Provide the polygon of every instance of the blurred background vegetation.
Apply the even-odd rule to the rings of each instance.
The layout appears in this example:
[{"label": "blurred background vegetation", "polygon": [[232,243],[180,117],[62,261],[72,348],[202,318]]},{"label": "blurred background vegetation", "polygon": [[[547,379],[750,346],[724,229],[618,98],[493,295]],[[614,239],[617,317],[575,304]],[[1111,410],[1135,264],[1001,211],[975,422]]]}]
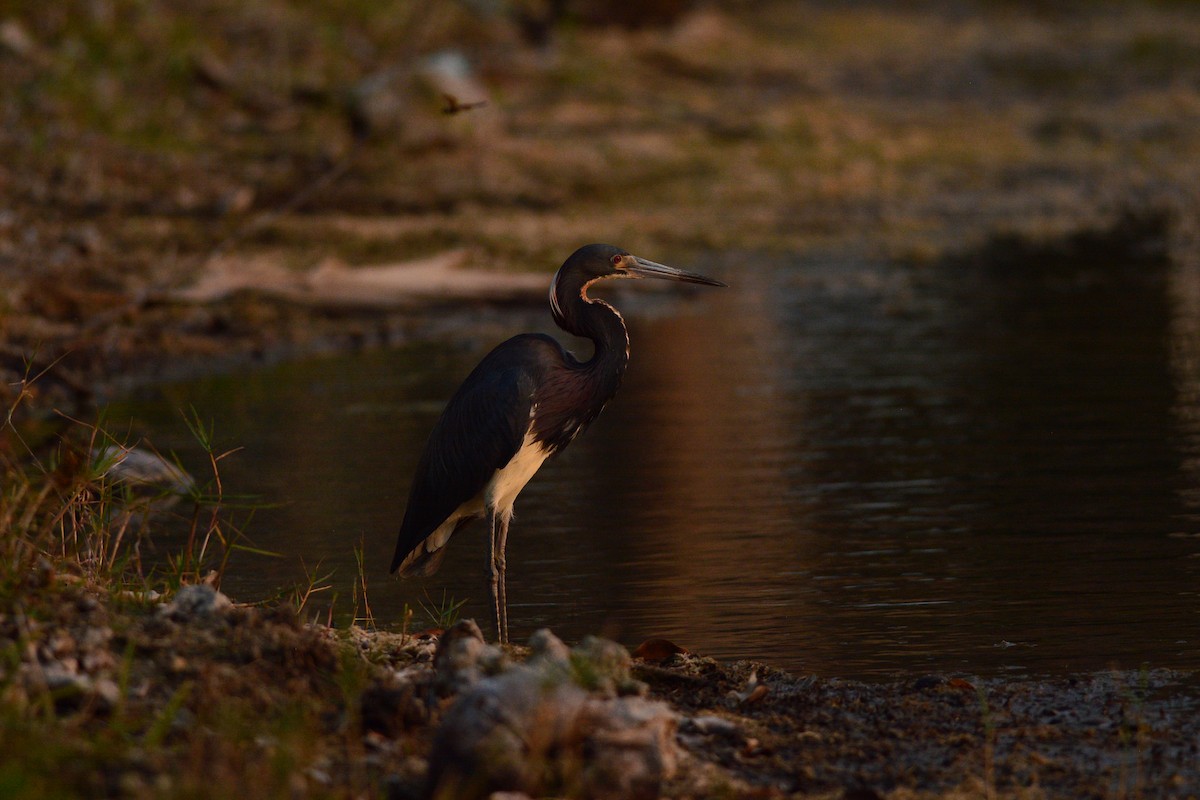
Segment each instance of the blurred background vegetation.
[{"label": "blurred background vegetation", "polygon": [[178,353],[208,355],[242,347],[266,331],[285,341],[304,335],[292,312],[242,297],[238,309],[191,308],[172,293],[206,273],[216,256],[268,262],[301,273],[331,259],[348,267],[398,262],[464,248],[466,264],[484,268],[550,271],[580,242],[606,239],[668,261],[717,250],[753,252],[851,251],[920,265],[1004,233],[1041,238],[1107,224],[1130,212],[1171,218],[1171,245],[1180,259],[1192,258],[1200,144],[1200,10],[1187,2],[765,2],[664,0],[627,7],[585,0],[461,0],[457,2],[72,0],[52,4],[9,0],[0,11],[0,292],[4,343],[0,364],[9,377],[57,358],[79,388]]}]

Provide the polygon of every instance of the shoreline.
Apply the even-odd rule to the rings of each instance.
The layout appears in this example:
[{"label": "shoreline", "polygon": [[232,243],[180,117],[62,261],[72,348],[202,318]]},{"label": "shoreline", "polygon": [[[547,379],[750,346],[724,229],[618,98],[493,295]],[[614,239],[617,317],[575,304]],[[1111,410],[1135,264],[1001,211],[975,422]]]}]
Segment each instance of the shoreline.
[{"label": "shoreline", "polygon": [[[42,592],[59,595],[56,609],[41,608],[38,626],[54,632],[6,683],[7,708],[53,709],[48,736],[69,731],[79,760],[43,783],[85,793],[118,787],[125,796],[189,793],[206,784],[215,765],[224,791],[239,788],[272,797],[282,789],[311,796],[425,797],[430,774],[472,777],[454,796],[485,796],[490,789],[611,796],[577,771],[617,758],[595,742],[620,741],[620,768],[639,778],[616,797],[974,797],[1110,796],[1163,791],[1182,798],[1200,790],[1193,752],[1200,734],[1198,675],[1162,670],[1093,673],[1048,680],[973,680],[927,675],[876,683],[797,675],[754,662],[722,663],[652,640],[632,660],[621,646],[587,638],[572,650],[540,631],[526,648],[488,646],[472,621],[461,621],[445,632],[393,633],[301,623],[291,605],[241,606],[201,583],[155,601],[105,599],[61,573],[49,578]],[[496,732],[487,726],[477,750],[457,743],[449,762],[443,730],[482,725],[461,718],[492,691],[496,702],[534,703],[495,711],[522,739],[547,730],[547,716],[563,715],[567,738],[545,750],[521,751],[521,778],[513,778],[496,752]],[[266,776],[252,765],[284,756],[285,772]],[[9,755],[30,758],[41,742],[35,735]],[[531,670],[535,699],[522,701],[522,672]],[[194,761],[197,748],[231,762]]]}]

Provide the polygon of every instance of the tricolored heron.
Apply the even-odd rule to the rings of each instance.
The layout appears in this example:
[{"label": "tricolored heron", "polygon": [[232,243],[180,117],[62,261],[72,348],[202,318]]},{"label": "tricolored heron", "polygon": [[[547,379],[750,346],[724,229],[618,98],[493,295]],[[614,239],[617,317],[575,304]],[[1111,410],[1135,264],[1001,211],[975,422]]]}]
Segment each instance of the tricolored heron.
[{"label": "tricolored heron", "polygon": [[440,566],[450,537],[472,520],[486,516],[491,535],[490,588],[500,641],[508,641],[504,551],[515,498],[547,458],[563,449],[595,419],[618,389],[629,358],[629,338],[622,318],[611,305],[587,296],[589,286],[608,278],[660,278],[714,286],[726,285],[710,278],[642,259],[609,244],[591,244],[578,249],[565,261],[552,280],[549,297],[553,320],[564,331],[591,340],[595,349],[590,359],[581,362],[553,338],[543,334],[520,334],[500,344],[479,363],[453,395],[433,429],[416,470],[390,571],[405,576],[433,574]]}]

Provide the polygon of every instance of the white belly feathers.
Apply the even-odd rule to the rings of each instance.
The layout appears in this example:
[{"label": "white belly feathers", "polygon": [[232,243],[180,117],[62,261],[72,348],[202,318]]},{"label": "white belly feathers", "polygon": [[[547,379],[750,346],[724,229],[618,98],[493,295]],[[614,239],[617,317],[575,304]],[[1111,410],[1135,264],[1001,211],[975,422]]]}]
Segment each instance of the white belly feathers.
[{"label": "white belly feathers", "polygon": [[532,430],[527,432],[519,450],[505,466],[496,472],[483,491],[483,499],[486,506],[493,508],[499,513],[508,513],[519,493],[538,470],[549,454],[543,446],[535,442]]}]

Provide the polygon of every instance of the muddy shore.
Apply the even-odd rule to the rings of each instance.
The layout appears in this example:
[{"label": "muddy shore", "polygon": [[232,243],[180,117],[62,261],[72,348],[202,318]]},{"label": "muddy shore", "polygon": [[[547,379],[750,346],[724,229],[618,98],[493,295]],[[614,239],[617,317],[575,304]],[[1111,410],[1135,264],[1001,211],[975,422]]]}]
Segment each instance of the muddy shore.
[{"label": "muddy shore", "polygon": [[[80,438],[53,410],[85,417],[97,399],[147,380],[453,333],[455,314],[543,302],[546,277],[578,243],[604,239],[680,267],[716,255],[752,271],[755,254],[844,254],[894,261],[910,269],[1038,248],[1072,253],[1096,238],[1164,249],[1180,275],[1200,269],[1200,11],[1185,3],[647,4],[662,11],[633,25],[583,9],[540,26],[517,14],[446,3],[426,11],[347,4],[340,12],[286,3],[148,8],[122,3],[17,4],[0,19],[0,384],[5,562],[0,623],[4,636],[1,784],[18,796],[414,797],[423,794],[435,731],[459,693],[411,695],[397,680],[431,681],[437,637],[303,624],[293,602],[192,614],[164,611],[174,586],[158,599],[84,560],[67,523],[86,529],[79,465],[48,461],[58,434]],[[1184,797],[1200,795],[1197,676],[1153,669],[1014,682],[946,674],[873,685],[786,674],[768,666],[652,652],[629,669],[673,714],[674,769],[661,773],[663,797]]]},{"label": "muddy shore", "polygon": [[[415,798],[429,796],[430,763],[438,761],[438,731],[478,685],[530,659],[528,648],[489,649],[481,640],[448,658],[439,639],[476,628],[402,633],[302,624],[291,606],[239,607],[202,586],[167,602],[104,603],[64,574],[46,577],[43,592],[58,599],[30,617],[1,619],[6,636],[28,641],[31,652],[5,685],[6,714],[31,713],[47,701],[68,737],[52,727],[20,723],[11,729],[9,759],[23,759],[24,797],[52,789],[82,796],[278,796]],[[615,676],[646,703],[660,705],[666,739],[653,743],[652,797],[1190,797],[1200,792],[1196,676],[1162,670],[1015,681],[925,674],[890,683],[865,683],[795,675],[750,662],[722,663],[656,641],[646,643],[631,663],[619,645]],[[541,776],[523,785],[535,795],[625,796],[600,790],[574,791],[569,777],[590,758],[586,744],[592,723],[560,746],[522,751]],[[616,695],[595,685],[595,672],[612,668],[573,654],[573,678],[598,705]],[[512,711],[494,712],[532,742],[554,725],[544,709],[526,724]],[[521,789],[501,777],[492,785],[433,796],[477,796],[474,791]],[[621,750],[639,756],[646,743],[630,735]]]}]

